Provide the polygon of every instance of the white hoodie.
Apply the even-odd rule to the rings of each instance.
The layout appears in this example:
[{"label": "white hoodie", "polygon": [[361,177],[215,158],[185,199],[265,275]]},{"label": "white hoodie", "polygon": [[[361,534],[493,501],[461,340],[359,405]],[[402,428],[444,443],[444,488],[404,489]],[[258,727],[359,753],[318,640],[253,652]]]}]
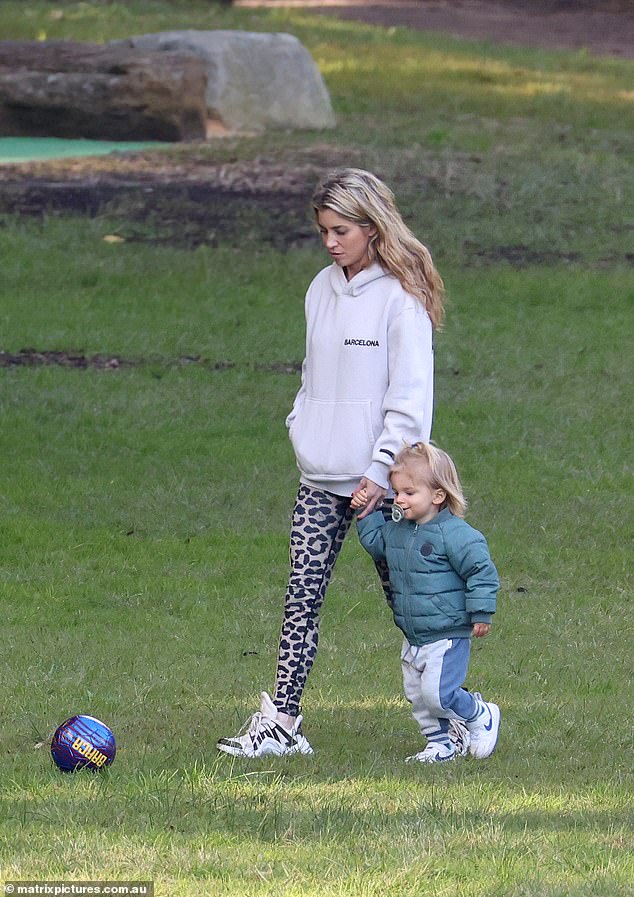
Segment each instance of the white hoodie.
[{"label": "white hoodie", "polygon": [[306,295],[306,355],[303,365],[301,386],[286,422],[303,484],[349,497],[363,476],[388,489],[388,471],[398,450],[416,441],[430,441],[433,399],[433,367],[432,324],[421,301],[405,292],[399,281],[375,262],[347,282],[342,269],[335,264],[322,270],[313,280]]}]

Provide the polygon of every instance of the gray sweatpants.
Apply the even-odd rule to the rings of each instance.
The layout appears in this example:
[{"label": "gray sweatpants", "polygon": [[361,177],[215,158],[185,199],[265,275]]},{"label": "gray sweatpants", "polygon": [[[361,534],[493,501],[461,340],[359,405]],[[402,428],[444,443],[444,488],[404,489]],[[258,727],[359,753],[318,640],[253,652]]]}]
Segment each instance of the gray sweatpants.
[{"label": "gray sweatpants", "polygon": [[446,741],[450,719],[465,721],[474,717],[478,708],[477,702],[471,693],[462,687],[467,675],[471,643],[469,638],[453,639],[443,639],[421,646],[413,646],[404,638],[401,655],[404,690],[405,696],[412,706],[412,714],[426,738],[431,741]]}]

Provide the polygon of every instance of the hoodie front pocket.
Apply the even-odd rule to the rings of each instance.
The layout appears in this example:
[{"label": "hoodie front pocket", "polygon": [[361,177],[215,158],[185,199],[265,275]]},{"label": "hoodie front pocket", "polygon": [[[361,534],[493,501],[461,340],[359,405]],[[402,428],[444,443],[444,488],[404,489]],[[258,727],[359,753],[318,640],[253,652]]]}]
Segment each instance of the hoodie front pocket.
[{"label": "hoodie front pocket", "polygon": [[307,475],[319,475],[326,479],[351,478],[361,477],[370,464],[374,442],[371,423],[371,403],[365,400],[336,402],[305,397],[290,430],[290,436],[300,470]]}]

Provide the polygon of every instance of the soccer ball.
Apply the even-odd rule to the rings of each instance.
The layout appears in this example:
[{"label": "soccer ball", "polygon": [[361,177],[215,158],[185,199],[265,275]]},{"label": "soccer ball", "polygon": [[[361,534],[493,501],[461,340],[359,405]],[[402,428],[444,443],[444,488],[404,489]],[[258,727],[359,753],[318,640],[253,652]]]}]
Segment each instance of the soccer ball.
[{"label": "soccer ball", "polygon": [[51,754],[55,763],[61,771],[72,772],[84,768],[98,771],[113,763],[116,752],[115,738],[111,729],[104,723],[93,717],[85,715],[77,715],[68,719],[57,728],[51,743]]}]

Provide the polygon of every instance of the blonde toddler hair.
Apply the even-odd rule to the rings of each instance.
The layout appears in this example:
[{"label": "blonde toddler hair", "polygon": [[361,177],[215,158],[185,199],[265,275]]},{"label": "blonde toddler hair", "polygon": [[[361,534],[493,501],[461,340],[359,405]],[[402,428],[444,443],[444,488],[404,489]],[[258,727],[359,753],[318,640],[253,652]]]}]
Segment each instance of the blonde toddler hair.
[{"label": "blonde toddler hair", "polygon": [[414,482],[424,482],[432,489],[442,489],[446,494],[446,500],[441,507],[448,507],[453,514],[459,517],[464,517],[467,504],[454,462],[448,454],[439,448],[429,443],[418,442],[401,450],[396,457],[394,464],[390,470],[390,479],[394,473],[407,473]]}]

